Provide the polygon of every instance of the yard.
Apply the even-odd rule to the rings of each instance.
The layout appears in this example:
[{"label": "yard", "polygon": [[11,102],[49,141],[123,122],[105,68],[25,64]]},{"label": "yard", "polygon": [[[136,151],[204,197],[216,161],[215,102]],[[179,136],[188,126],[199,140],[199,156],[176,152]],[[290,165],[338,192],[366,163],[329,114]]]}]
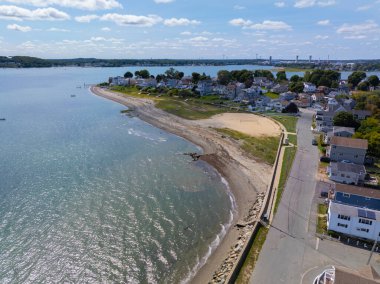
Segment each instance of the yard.
[{"label": "yard", "polygon": [[318,204],[318,211],[317,222],[316,233],[321,234],[327,234],[327,209],[328,211],[327,205],[323,204]]},{"label": "yard", "polygon": [[283,124],[286,129],[287,132],[296,133],[296,126],[298,119],[298,117],[294,116],[276,115],[272,115],[274,116],[269,116],[282,124]]}]

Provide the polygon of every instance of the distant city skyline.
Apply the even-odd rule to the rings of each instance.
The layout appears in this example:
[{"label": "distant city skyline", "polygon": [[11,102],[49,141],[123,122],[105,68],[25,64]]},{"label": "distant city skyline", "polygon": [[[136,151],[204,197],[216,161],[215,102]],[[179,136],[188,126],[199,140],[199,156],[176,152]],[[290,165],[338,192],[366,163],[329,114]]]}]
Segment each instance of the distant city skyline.
[{"label": "distant city skyline", "polygon": [[245,0],[221,3],[215,0],[202,1],[196,0],[131,0],[127,1],[109,0],[0,0],[0,56],[25,55],[46,58],[65,58],[92,57],[108,59],[115,58],[133,58],[146,59],[151,58],[190,59],[270,59],[291,59],[308,60],[311,55],[313,60],[366,59],[380,59],[380,28],[379,24],[380,0],[359,1],[327,0],[293,0],[289,1]]}]

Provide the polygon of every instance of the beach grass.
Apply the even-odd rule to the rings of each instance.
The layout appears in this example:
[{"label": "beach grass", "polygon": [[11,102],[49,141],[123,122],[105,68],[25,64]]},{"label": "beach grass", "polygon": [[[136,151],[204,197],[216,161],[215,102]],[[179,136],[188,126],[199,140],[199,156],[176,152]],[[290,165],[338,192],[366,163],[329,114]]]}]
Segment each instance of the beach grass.
[{"label": "beach grass", "polygon": [[277,191],[275,202],[274,212],[275,214],[277,210],[280,203],[282,194],[285,187],[286,182],[290,173],[297,149],[296,147],[286,147],[284,153],[283,161],[281,169],[280,179]]},{"label": "beach grass", "polygon": [[277,151],[280,137],[265,136],[261,137],[253,137],[237,131],[226,128],[217,128],[216,130],[221,133],[231,138],[240,142],[240,145],[243,150],[254,157],[271,165],[273,165],[275,161]]},{"label": "beach grass", "polygon": [[281,123],[285,128],[287,132],[295,133],[296,131],[296,126],[298,119],[298,117],[294,116],[276,115],[270,116],[270,117]]},{"label": "beach grass", "polygon": [[190,100],[186,101],[179,99],[165,98],[161,98],[156,101],[156,107],[161,109],[167,112],[186,119],[193,120],[204,119],[212,117],[214,115],[224,113],[228,111],[224,108],[220,108],[212,105],[199,103],[200,102]]},{"label": "beach grass", "polygon": [[242,284],[249,283],[250,278],[253,271],[263,245],[264,245],[268,231],[270,231],[268,229],[264,227],[260,227],[252,245],[252,246],[244,263],[241,269],[238,277],[235,283]]},{"label": "beach grass", "polygon": [[[143,92],[135,87],[130,87],[116,86],[111,88],[111,90],[130,96],[137,98],[150,99],[154,101],[156,107],[161,109],[167,112],[178,116],[186,119],[193,120],[210,118],[214,115],[223,113],[232,111],[222,105],[216,105],[222,101],[218,96],[207,96],[199,98],[188,98],[172,97],[165,94],[150,93],[145,91]],[[211,104],[214,103],[215,105]]]}]

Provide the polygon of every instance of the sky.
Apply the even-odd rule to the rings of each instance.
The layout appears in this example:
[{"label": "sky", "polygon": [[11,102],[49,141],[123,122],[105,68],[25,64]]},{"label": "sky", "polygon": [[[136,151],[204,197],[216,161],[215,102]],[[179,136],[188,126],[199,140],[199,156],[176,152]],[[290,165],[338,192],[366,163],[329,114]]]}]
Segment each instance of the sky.
[{"label": "sky", "polygon": [[167,58],[174,59],[252,59],[257,58],[294,59],[297,54],[300,59],[308,59],[310,55],[315,59],[380,59],[380,0],[240,0],[236,1],[218,0],[0,0],[0,55],[6,56],[25,55],[46,58],[76,58],[81,57],[151,59]]}]

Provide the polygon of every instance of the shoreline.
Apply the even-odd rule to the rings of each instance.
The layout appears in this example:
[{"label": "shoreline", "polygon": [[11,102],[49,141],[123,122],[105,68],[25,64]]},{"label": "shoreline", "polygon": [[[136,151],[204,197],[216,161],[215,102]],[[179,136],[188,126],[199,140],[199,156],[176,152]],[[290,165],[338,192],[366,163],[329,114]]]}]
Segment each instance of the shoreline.
[{"label": "shoreline", "polygon": [[236,142],[228,138],[224,138],[214,130],[206,126],[202,126],[202,120],[195,121],[183,119],[163,111],[155,107],[152,100],[131,97],[94,86],[92,86],[89,91],[95,95],[114,101],[130,108],[133,115],[148,123],[165,131],[181,137],[202,148],[203,152],[201,159],[213,167],[227,182],[230,190],[236,202],[236,212],[233,216],[231,226],[227,229],[224,237],[208,258],[203,266],[199,268],[195,275],[190,279],[190,283],[208,283],[213,279],[213,275],[230,255],[231,247],[234,247],[241,237],[242,231],[233,225],[239,222],[246,222],[253,218],[252,213],[253,207],[257,206],[257,202],[262,194],[266,192],[270,178],[272,167],[266,164],[258,162],[247,156]]}]

